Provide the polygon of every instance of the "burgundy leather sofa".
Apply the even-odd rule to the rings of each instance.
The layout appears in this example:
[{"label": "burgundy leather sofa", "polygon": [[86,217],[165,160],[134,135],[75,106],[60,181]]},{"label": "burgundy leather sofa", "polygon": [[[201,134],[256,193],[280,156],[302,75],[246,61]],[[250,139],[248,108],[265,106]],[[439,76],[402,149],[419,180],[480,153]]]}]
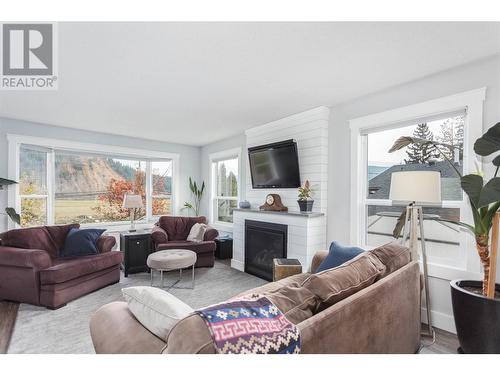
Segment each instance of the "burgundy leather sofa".
[{"label": "burgundy leather sofa", "polygon": [[13,230],[0,234],[0,300],[8,300],[45,306],[54,309],[64,306],[67,302],[120,280],[120,264],[122,260],[121,252],[111,251],[116,241],[114,237],[102,235],[98,242],[99,255],[65,258],[58,258],[59,252],[63,248],[66,235],[72,227],[79,227],[78,224],[58,226],[48,226]]},{"label": "burgundy leather sofa", "polygon": [[200,242],[186,241],[192,226],[196,223],[208,224],[205,216],[195,217],[161,216],[156,227],[154,227],[152,233],[152,240],[156,250],[181,249],[186,249],[191,250],[197,253],[197,260],[195,267],[214,267],[216,245],[214,240],[218,235],[218,231],[212,228],[208,228],[204,236],[204,240]]}]

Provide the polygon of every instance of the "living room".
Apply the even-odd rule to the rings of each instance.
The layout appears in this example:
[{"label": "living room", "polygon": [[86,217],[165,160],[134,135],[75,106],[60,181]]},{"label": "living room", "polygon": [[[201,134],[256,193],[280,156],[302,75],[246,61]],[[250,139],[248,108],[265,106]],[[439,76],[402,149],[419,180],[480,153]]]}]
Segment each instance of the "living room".
[{"label": "living room", "polygon": [[[497,253],[500,227],[498,162],[500,135],[500,22],[489,19],[429,22],[423,17],[412,22],[359,21],[279,22],[168,22],[128,16],[121,22],[99,22],[62,15],[57,21],[20,22],[16,12],[1,22],[0,154],[0,353],[52,355],[91,354],[422,354],[407,359],[424,366],[433,363],[430,354],[500,354],[500,273]],[[136,365],[132,356],[116,356]],[[339,356],[325,356],[325,364]]]}]

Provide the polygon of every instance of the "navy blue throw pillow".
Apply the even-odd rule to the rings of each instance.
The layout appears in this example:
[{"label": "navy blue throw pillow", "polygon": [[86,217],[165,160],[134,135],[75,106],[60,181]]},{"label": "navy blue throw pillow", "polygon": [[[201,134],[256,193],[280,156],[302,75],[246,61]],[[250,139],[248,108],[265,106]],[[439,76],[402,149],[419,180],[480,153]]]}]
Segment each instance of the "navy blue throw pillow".
[{"label": "navy blue throw pillow", "polygon": [[68,233],[65,240],[64,247],[60,255],[62,257],[76,257],[81,256],[94,255],[98,254],[97,245],[97,241],[99,238],[105,231],[104,229],[82,229],[72,228]]},{"label": "navy blue throw pillow", "polygon": [[349,247],[340,245],[337,241],[333,241],[330,246],[328,255],[319,266],[315,273],[318,273],[325,270],[336,267],[352,259],[363,252],[365,251],[358,247]]}]

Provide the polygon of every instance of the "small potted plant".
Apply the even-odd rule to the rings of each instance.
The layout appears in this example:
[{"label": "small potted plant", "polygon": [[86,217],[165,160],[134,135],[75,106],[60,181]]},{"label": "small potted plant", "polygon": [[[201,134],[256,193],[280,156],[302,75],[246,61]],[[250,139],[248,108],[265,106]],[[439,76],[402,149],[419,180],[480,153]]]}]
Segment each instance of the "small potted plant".
[{"label": "small potted plant", "polygon": [[306,180],[303,186],[299,187],[298,192],[299,190],[298,199],[297,203],[298,202],[300,209],[301,212],[311,212],[313,206],[314,200],[311,199],[313,192],[310,186],[310,184],[308,180]]},{"label": "small potted plant", "polygon": [[185,202],[183,207],[182,210],[189,209],[193,210],[195,216],[199,216],[200,212],[201,204],[201,202],[205,188],[205,184],[203,180],[201,187],[198,187],[197,183],[190,176],[189,178],[189,186],[194,202]]}]

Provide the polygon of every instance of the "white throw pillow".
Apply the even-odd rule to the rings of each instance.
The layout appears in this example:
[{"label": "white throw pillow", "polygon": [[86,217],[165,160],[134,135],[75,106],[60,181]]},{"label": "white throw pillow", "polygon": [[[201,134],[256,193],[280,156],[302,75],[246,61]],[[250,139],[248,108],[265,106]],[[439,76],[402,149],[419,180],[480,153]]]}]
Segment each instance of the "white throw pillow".
[{"label": "white throw pillow", "polygon": [[203,241],[204,236],[207,228],[206,224],[195,223],[192,227],[189,234],[187,238],[188,241],[198,242]]},{"label": "white throw pillow", "polygon": [[123,288],[122,292],[129,309],[139,322],[146,328],[154,334],[164,340],[166,339],[170,331],[175,325],[179,321],[194,312],[192,308],[171,294],[158,288],[145,286]]}]

